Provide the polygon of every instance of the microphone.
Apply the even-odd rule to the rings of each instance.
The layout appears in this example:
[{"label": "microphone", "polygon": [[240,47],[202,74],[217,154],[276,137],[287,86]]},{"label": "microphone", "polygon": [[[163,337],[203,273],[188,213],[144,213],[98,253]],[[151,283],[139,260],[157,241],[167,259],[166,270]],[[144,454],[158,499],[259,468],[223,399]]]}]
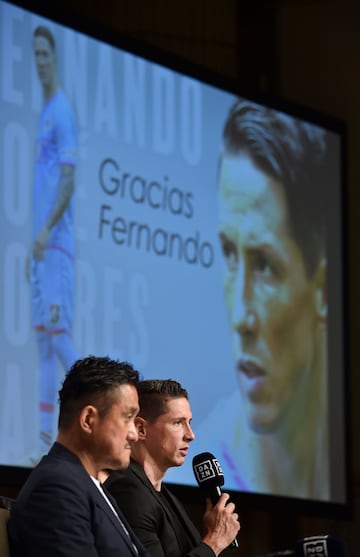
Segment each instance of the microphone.
[{"label": "microphone", "polygon": [[[193,457],[192,465],[195,478],[200,488],[206,497],[209,497],[214,505],[217,503],[222,493],[221,488],[224,484],[224,475],[221,467],[215,456],[208,452],[204,452]],[[235,548],[239,547],[236,537],[231,544],[231,547]]]},{"label": "microphone", "polygon": [[307,556],[315,557],[347,557],[347,552],[345,544],[342,540],[334,536],[326,535],[320,535],[318,536],[306,537],[296,542],[295,549],[295,557],[309,557]]}]

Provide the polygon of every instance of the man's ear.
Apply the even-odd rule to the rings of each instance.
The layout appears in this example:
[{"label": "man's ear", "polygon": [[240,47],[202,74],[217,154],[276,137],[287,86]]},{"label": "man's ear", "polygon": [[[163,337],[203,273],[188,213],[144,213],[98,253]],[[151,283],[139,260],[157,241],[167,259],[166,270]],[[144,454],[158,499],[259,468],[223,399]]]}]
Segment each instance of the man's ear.
[{"label": "man's ear", "polygon": [[93,430],[94,424],[98,417],[98,412],[97,408],[91,405],[86,405],[81,411],[79,417],[79,421],[81,429],[86,433],[91,434]]},{"label": "man's ear", "polygon": [[326,259],[322,258],[319,263],[318,268],[315,274],[315,298],[316,312],[317,320],[322,324],[326,324],[327,320],[327,270]]},{"label": "man's ear", "polygon": [[146,420],[143,418],[139,416],[138,415],[135,419],[135,426],[137,430],[139,439],[145,439],[146,435]]}]

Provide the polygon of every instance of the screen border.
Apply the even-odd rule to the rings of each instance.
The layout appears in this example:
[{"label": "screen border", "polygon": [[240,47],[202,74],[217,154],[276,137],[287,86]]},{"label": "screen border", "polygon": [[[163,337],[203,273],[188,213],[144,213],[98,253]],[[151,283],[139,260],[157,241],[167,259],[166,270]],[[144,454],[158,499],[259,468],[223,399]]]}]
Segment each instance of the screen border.
[{"label": "screen border", "polygon": [[[235,503],[245,510],[285,511],[294,515],[302,515],[343,518],[347,519],[353,517],[353,485],[351,439],[351,413],[349,325],[349,303],[348,251],[349,229],[347,211],[348,196],[347,183],[347,126],[345,121],[268,92],[243,86],[240,80],[233,79],[209,70],[148,43],[109,28],[104,25],[65,10],[55,3],[44,3],[39,0],[3,0],[8,3],[19,7],[106,43],[142,58],[236,95],[245,97],[251,100],[316,124],[338,134],[341,142],[341,206],[339,210],[341,224],[342,276],[342,303],[343,319],[342,328],[343,356],[343,370],[348,370],[343,377],[344,404],[345,490],[345,503],[326,502],[245,492],[229,491]],[[0,494],[14,496],[30,474],[32,469],[6,465],[0,465]],[[171,484],[171,488],[185,503],[200,502],[202,498],[198,487]]]}]

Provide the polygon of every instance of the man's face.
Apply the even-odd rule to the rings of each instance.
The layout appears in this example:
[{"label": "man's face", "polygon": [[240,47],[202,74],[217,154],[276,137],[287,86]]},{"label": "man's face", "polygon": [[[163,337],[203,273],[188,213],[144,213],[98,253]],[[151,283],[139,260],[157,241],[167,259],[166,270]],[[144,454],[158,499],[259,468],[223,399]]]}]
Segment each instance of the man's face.
[{"label": "man's face", "polygon": [[170,398],[167,402],[167,412],[157,418],[156,422],[152,423],[145,421],[146,433],[146,446],[151,456],[161,470],[165,472],[170,467],[179,466],[183,464],[189,448],[190,443],[194,438],[194,434],[191,428],[192,415],[189,403],[185,397],[179,398]]},{"label": "man's face", "polygon": [[114,403],[108,413],[102,417],[97,413],[93,426],[93,437],[92,448],[94,459],[99,469],[117,469],[126,468],[129,464],[130,460],[131,444],[137,441],[138,437],[134,421],[139,409],[138,402],[138,397],[136,388],[131,385],[125,384],[116,388],[113,393],[114,398]]},{"label": "man's face", "polygon": [[314,358],[314,334],[316,323],[315,286],[306,276],[303,257],[298,247],[289,233],[287,208],[282,186],[261,171],[245,156],[225,156],[222,162],[220,178],[220,236],[225,265],[225,296],[232,335],[232,341],[238,380],[250,426],[254,431],[265,432],[273,429],[291,402],[292,396],[308,380]]},{"label": "man's face", "polygon": [[55,75],[56,69],[56,65],[55,54],[47,38],[42,36],[38,36],[34,38],[34,53],[36,66],[38,74],[40,81],[44,87],[50,87],[53,83]]}]

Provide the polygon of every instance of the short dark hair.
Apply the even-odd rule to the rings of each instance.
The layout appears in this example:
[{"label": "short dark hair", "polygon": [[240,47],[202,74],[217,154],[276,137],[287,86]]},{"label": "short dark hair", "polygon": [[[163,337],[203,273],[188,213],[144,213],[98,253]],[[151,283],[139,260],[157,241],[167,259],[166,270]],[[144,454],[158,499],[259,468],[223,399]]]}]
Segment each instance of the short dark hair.
[{"label": "short dark hair", "polygon": [[151,422],[155,422],[160,415],[166,413],[168,400],[174,398],[184,398],[188,399],[188,392],[183,388],[179,382],[171,379],[159,380],[161,379],[150,379],[141,381],[138,385],[138,391],[140,411],[138,415]]},{"label": "short dark hair", "polygon": [[103,417],[110,409],[114,401],[113,394],[114,389],[120,385],[129,384],[137,388],[140,378],[139,372],[128,362],[122,362],[105,357],[88,356],[88,357],[76,361],[66,375],[59,393],[59,401],[60,405],[59,416],[59,428],[68,428],[76,417],[82,408],[88,404],[92,404],[97,407]]},{"label": "short dark hair", "polygon": [[311,277],[326,249],[324,202],[329,181],[334,179],[328,146],[328,134],[324,129],[268,107],[243,99],[237,99],[231,108],[223,130],[224,154],[236,155],[242,153],[249,156],[255,165],[264,173],[281,183],[284,189],[289,217],[289,230],[303,255],[307,274]]},{"label": "short dark hair", "polygon": [[55,43],[55,39],[54,36],[50,30],[45,26],[40,25],[35,28],[35,29],[33,33],[33,38],[40,37],[47,39],[53,51],[54,53],[56,49]]}]

